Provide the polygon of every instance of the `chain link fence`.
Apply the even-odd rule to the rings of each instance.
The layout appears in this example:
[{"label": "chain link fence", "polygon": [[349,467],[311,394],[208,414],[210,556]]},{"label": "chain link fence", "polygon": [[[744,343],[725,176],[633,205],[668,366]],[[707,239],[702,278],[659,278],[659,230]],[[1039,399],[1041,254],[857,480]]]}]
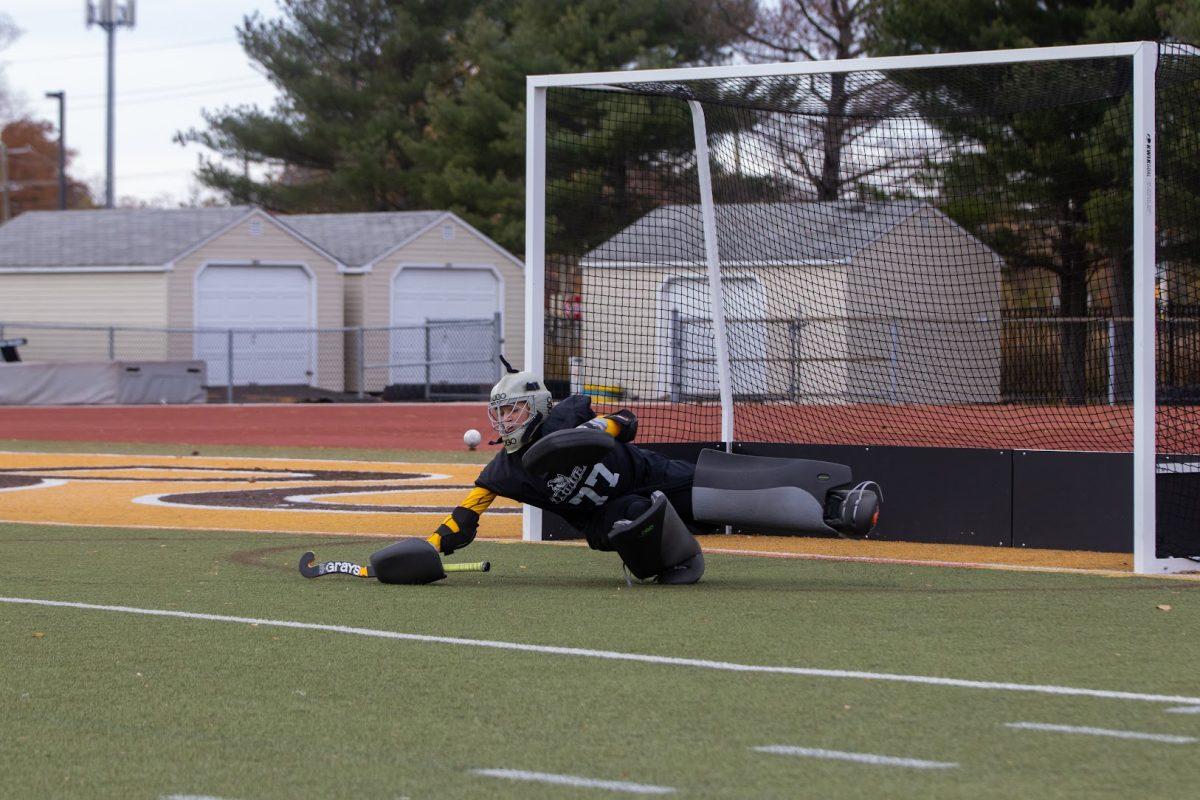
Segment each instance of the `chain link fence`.
[{"label": "chain link fence", "polygon": [[[998,319],[923,317],[727,318],[733,395],[740,400],[872,403],[1021,403],[1118,404],[1131,402],[1133,366],[1132,317],[1076,317],[1004,316]],[[671,314],[660,334],[665,355],[660,364],[659,394],[674,402],[716,399],[719,390],[711,319]],[[1162,316],[1155,322],[1158,389],[1161,402],[1200,402],[1200,317]]]},{"label": "chain link fence", "polygon": [[0,339],[25,339],[18,351],[23,362],[84,363],[103,361],[204,361],[209,402],[261,402],[295,400],[362,400],[379,395],[388,400],[484,399],[502,371],[499,360],[503,342],[499,314],[491,318],[439,320],[389,327],[219,329],[209,328],[173,328],[13,322],[0,322]]}]

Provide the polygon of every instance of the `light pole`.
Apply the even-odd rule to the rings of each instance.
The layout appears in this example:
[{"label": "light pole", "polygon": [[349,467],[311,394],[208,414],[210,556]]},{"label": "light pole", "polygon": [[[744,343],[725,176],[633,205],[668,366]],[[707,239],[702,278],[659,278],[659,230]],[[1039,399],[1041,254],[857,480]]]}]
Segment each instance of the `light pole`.
[{"label": "light pole", "polygon": [[46,98],[57,99],[59,107],[59,120],[58,129],[59,133],[58,148],[59,210],[65,210],[67,206],[67,186],[65,170],[66,151],[65,144],[65,91],[60,91],[44,93]]},{"label": "light pole", "polygon": [[106,208],[113,208],[114,204],[114,58],[115,32],[118,27],[133,27],[135,23],[135,0],[128,0],[122,5],[115,0],[87,0],[87,26],[98,25],[106,31],[107,37],[107,121]]}]

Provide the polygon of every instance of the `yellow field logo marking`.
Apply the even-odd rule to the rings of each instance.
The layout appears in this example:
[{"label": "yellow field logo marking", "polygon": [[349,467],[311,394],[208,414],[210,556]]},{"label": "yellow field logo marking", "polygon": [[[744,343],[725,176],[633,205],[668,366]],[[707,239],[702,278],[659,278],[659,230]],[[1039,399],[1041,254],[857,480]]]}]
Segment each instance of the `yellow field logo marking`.
[{"label": "yellow field logo marking", "polygon": [[[472,487],[479,465],[217,457],[91,454],[0,453],[0,520],[15,522],[362,534],[407,535],[431,532]],[[485,517],[480,532],[486,536],[520,536],[519,504],[501,499]]]}]

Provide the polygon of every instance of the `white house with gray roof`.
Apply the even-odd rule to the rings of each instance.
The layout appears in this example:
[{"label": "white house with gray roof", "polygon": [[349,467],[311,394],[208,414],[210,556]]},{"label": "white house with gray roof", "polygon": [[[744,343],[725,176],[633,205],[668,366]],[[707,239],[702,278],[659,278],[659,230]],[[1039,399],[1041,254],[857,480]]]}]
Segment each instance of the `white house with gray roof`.
[{"label": "white house with gray roof", "polygon": [[[145,334],[138,358],[202,359],[207,362],[209,385],[226,385],[229,372],[226,337],[193,329],[227,329],[383,327],[432,319],[500,316],[505,334],[520,348],[523,319],[523,272],[522,263],[452,213],[439,211],[275,216],[253,207],[184,209],[136,209],[28,212],[0,227],[0,323],[68,323],[175,330],[151,339]],[[233,384],[308,385],[336,391],[356,389],[358,351],[340,335],[259,334],[239,335],[233,367]],[[34,335],[22,352],[26,360],[105,359],[109,342],[96,335]],[[413,375],[378,372],[370,389]],[[388,364],[411,354],[387,352],[388,344],[373,360]],[[391,350],[405,347],[404,336],[392,336]]]},{"label": "white house with gray roof", "polygon": [[[1001,258],[933,206],[917,201],[856,203],[838,202],[728,204],[716,206],[716,225],[735,396],[813,402],[992,402],[999,401]],[[717,382],[702,221],[698,205],[666,205],[651,211],[580,259],[582,383],[617,384],[630,397],[687,400],[716,397]]]}]

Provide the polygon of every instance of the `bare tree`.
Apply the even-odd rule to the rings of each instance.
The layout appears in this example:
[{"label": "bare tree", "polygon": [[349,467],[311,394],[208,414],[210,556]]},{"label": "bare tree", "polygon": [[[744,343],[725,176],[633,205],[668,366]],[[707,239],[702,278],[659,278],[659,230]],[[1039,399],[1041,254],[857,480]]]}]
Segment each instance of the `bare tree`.
[{"label": "bare tree", "polygon": [[[16,115],[16,102],[9,89],[4,72],[2,63],[0,63],[0,122],[8,121]],[[0,51],[3,50],[21,35],[21,31],[12,20],[10,16],[0,10]]]},{"label": "bare tree", "polygon": [[874,0],[781,0],[777,3],[760,0],[717,0],[724,22],[740,34],[741,40],[735,46],[735,51],[748,61],[755,63],[802,60],[827,60],[859,57],[865,53],[863,43],[869,33],[868,7]]},{"label": "bare tree", "polygon": [[[776,161],[804,185],[817,200],[836,200],[867,184],[883,190],[891,179],[908,176],[924,159],[923,149],[895,142],[883,116],[903,106],[908,93],[899,85],[876,73],[832,73],[793,79],[790,102],[809,113],[771,115],[770,126],[781,135],[772,135]],[[871,31],[871,20],[876,0],[717,0],[723,23],[736,32],[735,53],[749,63],[766,63],[779,61],[853,59],[864,55]]]}]

